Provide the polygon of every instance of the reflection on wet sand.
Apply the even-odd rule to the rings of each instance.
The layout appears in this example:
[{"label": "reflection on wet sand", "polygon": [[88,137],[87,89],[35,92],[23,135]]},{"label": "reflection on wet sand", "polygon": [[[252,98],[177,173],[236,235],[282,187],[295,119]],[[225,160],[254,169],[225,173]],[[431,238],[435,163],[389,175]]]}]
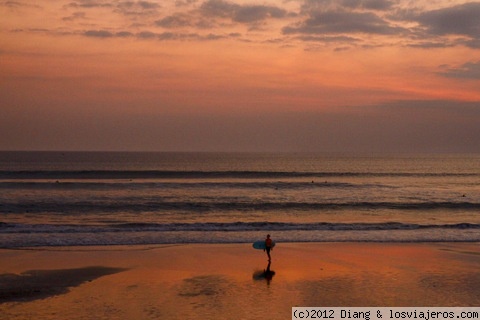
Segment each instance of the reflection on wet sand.
[{"label": "reflection on wet sand", "polygon": [[267,284],[268,286],[275,275],[275,271],[271,270],[271,261],[269,261],[267,267],[263,271],[259,270],[254,272],[252,277],[253,277],[254,280],[260,280],[258,281],[264,280],[268,283]]}]

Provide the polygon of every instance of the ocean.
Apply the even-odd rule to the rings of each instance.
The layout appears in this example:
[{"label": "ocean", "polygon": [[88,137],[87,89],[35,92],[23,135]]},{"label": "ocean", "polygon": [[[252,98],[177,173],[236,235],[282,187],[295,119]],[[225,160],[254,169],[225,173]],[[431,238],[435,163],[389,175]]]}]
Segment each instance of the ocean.
[{"label": "ocean", "polygon": [[15,248],[49,246],[71,246],[203,243],[247,243],[264,238],[268,232],[276,242],[322,242],[326,241],[379,242],[480,242],[480,155],[405,155],[372,155],[281,153],[166,153],[116,152],[0,152],[0,248]]}]

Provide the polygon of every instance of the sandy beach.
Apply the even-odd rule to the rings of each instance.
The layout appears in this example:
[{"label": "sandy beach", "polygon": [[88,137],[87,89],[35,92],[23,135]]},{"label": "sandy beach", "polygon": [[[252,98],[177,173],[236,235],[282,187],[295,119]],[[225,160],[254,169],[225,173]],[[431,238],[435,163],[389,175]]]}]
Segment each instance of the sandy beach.
[{"label": "sandy beach", "polygon": [[0,250],[0,319],[290,319],[292,306],[390,306],[427,307],[478,306],[480,298],[480,247],[478,243],[280,243],[273,252],[270,267],[264,252],[252,249],[250,244],[175,245],[39,248],[28,250]]}]

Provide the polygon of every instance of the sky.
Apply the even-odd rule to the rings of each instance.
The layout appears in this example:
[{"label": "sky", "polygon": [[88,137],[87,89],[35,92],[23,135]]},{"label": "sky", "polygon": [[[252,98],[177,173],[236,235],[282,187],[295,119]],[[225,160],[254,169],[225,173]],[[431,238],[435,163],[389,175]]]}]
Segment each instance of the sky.
[{"label": "sky", "polygon": [[169,0],[161,1],[91,0],[0,0],[0,150],[126,151],[345,152],[433,152],[480,153],[480,2],[445,0]]}]

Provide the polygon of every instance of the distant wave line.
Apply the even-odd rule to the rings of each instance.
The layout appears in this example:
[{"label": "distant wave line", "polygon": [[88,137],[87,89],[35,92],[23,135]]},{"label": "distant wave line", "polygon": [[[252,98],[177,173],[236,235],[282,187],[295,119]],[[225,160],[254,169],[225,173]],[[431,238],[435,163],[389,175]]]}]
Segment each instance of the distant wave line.
[{"label": "distant wave line", "polygon": [[16,181],[0,182],[0,189],[33,189],[37,190],[46,189],[66,190],[70,189],[93,190],[124,190],[155,189],[168,188],[172,189],[197,188],[216,188],[265,189],[300,189],[323,188],[368,188],[372,187],[391,188],[395,187],[382,184],[359,183],[333,182],[321,182],[317,183],[307,182],[276,181],[266,182],[262,181],[258,182],[245,182],[241,181],[231,182],[202,182],[198,181],[194,182],[133,182],[111,182],[61,181],[52,182],[34,181]]},{"label": "distant wave line", "polygon": [[473,230],[480,229],[480,224],[470,223],[438,224],[419,224],[394,222],[378,223],[329,223],[325,222],[313,223],[293,223],[271,222],[243,222],[221,223],[214,222],[196,223],[127,223],[100,225],[91,225],[21,224],[6,223],[0,222],[0,234],[15,233],[78,233],[133,232],[168,232],[175,231],[179,232],[192,231],[228,232],[259,231],[267,230],[272,231],[370,231],[403,230],[438,229],[458,229],[460,230],[469,229]]},{"label": "distant wave line", "polygon": [[173,171],[151,170],[128,170],[124,171],[114,170],[95,170],[63,171],[47,170],[43,171],[0,171],[0,179],[181,179],[236,178],[240,179],[283,178],[321,178],[344,177],[471,177],[480,176],[480,173],[456,173],[452,172],[434,173],[398,172],[298,172],[276,171]]},{"label": "distant wave line", "polygon": [[119,199],[112,199],[107,201],[102,200],[94,201],[61,202],[41,200],[42,201],[24,201],[19,203],[4,201],[0,203],[0,213],[42,213],[46,212],[55,213],[78,213],[121,212],[182,211],[189,212],[250,211],[289,210],[310,211],[314,210],[373,209],[412,210],[430,210],[443,209],[480,210],[480,203],[466,202],[346,202],[320,202],[318,203],[306,202],[236,202],[227,201],[223,202],[210,202],[156,201],[146,201],[142,202],[130,201],[122,203]]}]

